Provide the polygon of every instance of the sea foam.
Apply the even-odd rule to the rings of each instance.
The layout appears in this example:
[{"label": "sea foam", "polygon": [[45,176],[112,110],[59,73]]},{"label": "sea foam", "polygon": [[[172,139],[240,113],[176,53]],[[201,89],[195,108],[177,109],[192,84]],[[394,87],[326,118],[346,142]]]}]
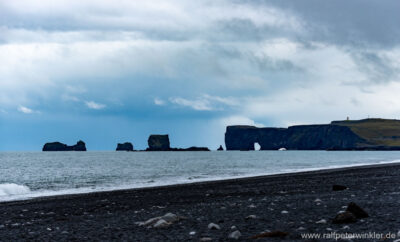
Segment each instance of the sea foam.
[{"label": "sea foam", "polygon": [[30,193],[30,191],[29,187],[12,183],[6,183],[4,184],[0,184],[0,196],[1,196],[20,195]]}]

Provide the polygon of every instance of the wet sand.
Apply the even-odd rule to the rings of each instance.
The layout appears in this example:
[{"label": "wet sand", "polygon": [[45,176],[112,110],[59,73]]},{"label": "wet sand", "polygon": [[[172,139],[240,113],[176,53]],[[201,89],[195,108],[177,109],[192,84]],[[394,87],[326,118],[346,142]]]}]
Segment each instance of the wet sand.
[{"label": "wet sand", "polygon": [[[223,241],[229,240],[228,235],[236,230],[241,231],[239,241],[254,240],[250,237],[269,231],[281,231],[289,234],[283,237],[271,238],[276,241],[284,239],[288,241],[302,240],[301,233],[366,233],[370,232],[381,233],[398,233],[400,229],[400,163],[368,166],[246,178],[149,188],[39,198],[30,200],[0,203],[0,241],[72,241],[90,240],[95,241],[198,241],[202,240]],[[342,224],[333,224],[332,220],[339,211],[345,210],[349,202],[355,202],[369,214],[368,218],[358,219],[356,223]],[[164,215],[169,212],[175,214],[181,218],[165,227],[155,228],[137,224],[151,218]],[[332,191],[333,184],[348,186],[346,190]],[[210,223],[216,223],[221,229],[208,229]],[[272,240],[268,238],[259,240]]]}]

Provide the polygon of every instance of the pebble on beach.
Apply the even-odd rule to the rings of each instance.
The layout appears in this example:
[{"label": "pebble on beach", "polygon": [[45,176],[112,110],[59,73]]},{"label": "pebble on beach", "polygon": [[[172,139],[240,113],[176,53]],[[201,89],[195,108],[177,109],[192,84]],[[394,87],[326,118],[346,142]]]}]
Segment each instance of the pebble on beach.
[{"label": "pebble on beach", "polygon": [[237,240],[238,239],[242,236],[241,235],[240,231],[237,230],[229,234],[228,238],[235,239]]},{"label": "pebble on beach", "polygon": [[169,223],[163,219],[159,219],[153,226],[155,228],[159,228],[166,227],[170,225],[170,223]]},{"label": "pebble on beach", "polygon": [[318,224],[325,224],[328,222],[324,219],[322,219],[316,222]]},{"label": "pebble on beach", "polygon": [[348,188],[346,186],[340,185],[333,185],[332,188],[333,191],[338,191],[345,190]]},{"label": "pebble on beach", "polygon": [[335,218],[333,219],[332,223],[336,224],[349,223],[353,223],[357,221],[357,219],[353,213],[347,211],[342,213],[337,214]]},{"label": "pebble on beach", "polygon": [[356,204],[356,203],[352,202],[348,204],[346,211],[350,212],[355,215],[356,218],[365,218],[369,217],[368,213],[366,212],[360,207]]},{"label": "pebble on beach", "polygon": [[164,215],[163,216],[151,218],[143,222],[139,222],[135,224],[137,224],[140,226],[145,226],[155,228],[159,228],[166,227],[176,222],[183,218],[181,217],[180,217],[175,214],[171,213],[168,213]]},{"label": "pebble on beach", "polygon": [[216,230],[220,230],[221,229],[219,225],[214,223],[211,223],[208,225],[208,229],[213,230],[213,229]]}]

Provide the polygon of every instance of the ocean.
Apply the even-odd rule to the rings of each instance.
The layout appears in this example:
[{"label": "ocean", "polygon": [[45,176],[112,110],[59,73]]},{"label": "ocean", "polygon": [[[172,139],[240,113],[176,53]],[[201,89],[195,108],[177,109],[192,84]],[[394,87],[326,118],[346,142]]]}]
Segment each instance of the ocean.
[{"label": "ocean", "polygon": [[46,196],[81,193],[156,186],[243,177],[304,171],[373,164],[400,162],[400,152],[396,151],[263,151],[183,152],[110,152],[0,152],[0,201],[20,200]]}]

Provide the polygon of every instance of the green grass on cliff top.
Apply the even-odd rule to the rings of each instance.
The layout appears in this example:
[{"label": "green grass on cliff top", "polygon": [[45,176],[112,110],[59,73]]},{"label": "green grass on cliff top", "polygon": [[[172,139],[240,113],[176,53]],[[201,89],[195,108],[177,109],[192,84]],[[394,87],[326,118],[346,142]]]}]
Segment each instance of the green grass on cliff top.
[{"label": "green grass on cliff top", "polygon": [[347,126],[355,133],[369,142],[375,145],[400,146],[400,120],[384,119],[363,119],[365,120],[350,121],[335,121],[331,123],[333,124]]}]

